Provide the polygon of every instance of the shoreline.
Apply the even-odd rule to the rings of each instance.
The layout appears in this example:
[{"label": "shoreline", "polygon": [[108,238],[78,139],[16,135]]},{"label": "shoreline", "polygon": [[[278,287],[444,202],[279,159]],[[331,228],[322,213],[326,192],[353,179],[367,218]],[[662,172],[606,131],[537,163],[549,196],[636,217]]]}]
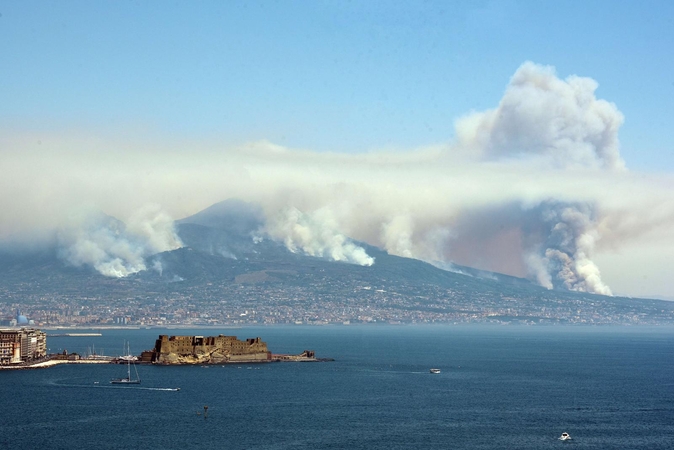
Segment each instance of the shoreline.
[{"label": "shoreline", "polygon": [[[174,366],[205,366],[253,364],[287,362],[285,363],[312,362],[329,362],[336,361],[332,358],[305,358],[294,355],[276,355],[270,360],[231,361],[214,363],[152,363],[136,361],[132,364],[143,365]],[[0,365],[0,371],[5,370],[20,370],[43,369],[63,364],[122,364],[125,362],[118,359],[94,359],[90,360],[84,359],[76,360],[51,359],[32,364]]]}]

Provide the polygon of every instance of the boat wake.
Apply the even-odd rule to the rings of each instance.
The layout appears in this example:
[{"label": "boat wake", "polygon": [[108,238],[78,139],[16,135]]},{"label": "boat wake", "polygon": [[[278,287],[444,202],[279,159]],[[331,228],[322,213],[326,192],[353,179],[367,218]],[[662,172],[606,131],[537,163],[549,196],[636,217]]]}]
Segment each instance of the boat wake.
[{"label": "boat wake", "polygon": [[[152,387],[128,386],[112,386],[96,384],[92,386],[88,386],[86,387],[102,388],[111,389],[134,390],[158,391],[171,391],[175,392],[180,391],[180,388],[174,388]],[[85,387],[83,386],[77,386],[80,387]]]},{"label": "boat wake", "polygon": [[106,389],[136,390],[157,391],[171,391],[176,392],[180,391],[180,388],[160,387],[143,387],[136,385],[114,385],[102,384],[99,382],[93,382],[93,384],[74,384],[62,383],[53,381],[48,384],[59,387],[72,388]]}]

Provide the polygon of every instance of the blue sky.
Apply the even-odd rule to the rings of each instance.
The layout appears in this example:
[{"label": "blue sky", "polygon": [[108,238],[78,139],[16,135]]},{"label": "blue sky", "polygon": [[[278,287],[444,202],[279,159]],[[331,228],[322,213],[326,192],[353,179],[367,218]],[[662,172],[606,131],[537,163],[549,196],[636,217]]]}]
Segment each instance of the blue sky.
[{"label": "blue sky", "polygon": [[[168,2],[0,1],[0,193],[0,240],[12,239],[28,230],[64,227],[81,208],[95,208],[138,225],[168,223],[230,197],[261,203],[270,220],[268,234],[309,254],[356,254],[360,261],[370,261],[361,248],[325,248],[351,237],[397,254],[431,261],[454,262],[530,278],[545,286],[566,272],[571,289],[628,295],[674,297],[666,267],[671,267],[674,244],[674,111],[674,3],[670,1],[420,1],[416,2],[294,1]],[[144,236],[151,243],[134,252],[141,267],[144,252],[170,249],[154,236]],[[71,255],[81,248],[82,230],[74,230]],[[102,246],[99,253],[114,259]]]},{"label": "blue sky", "polygon": [[597,96],[617,104],[626,119],[620,134],[623,156],[630,168],[660,171],[674,169],[674,138],[667,125],[673,123],[674,75],[672,48],[674,41],[674,5],[670,2],[504,1],[484,2],[290,2],[0,2],[0,53],[5,70],[0,73],[0,120],[13,126],[58,127],[93,127],[112,131],[143,127],[187,137],[208,135],[234,142],[263,139],[296,148],[358,153],[379,148],[409,148],[451,140],[454,120],[468,112],[494,107],[515,69],[526,60],[556,67],[560,77],[576,74],[598,80]]}]

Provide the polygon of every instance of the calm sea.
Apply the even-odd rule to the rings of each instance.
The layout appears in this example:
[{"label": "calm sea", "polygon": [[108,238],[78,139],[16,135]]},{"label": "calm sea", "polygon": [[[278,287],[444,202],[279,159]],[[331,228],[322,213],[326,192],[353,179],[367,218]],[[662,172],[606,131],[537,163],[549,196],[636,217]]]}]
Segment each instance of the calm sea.
[{"label": "calm sea", "polygon": [[[633,328],[436,326],[332,326],[328,327],[278,327],[196,330],[104,330],[101,337],[49,337],[49,350],[85,353],[92,348],[109,355],[121,354],[127,339],[134,354],[152,347],[158,334],[236,335],[240,338],[262,337],[274,353],[296,353],[312,348],[319,356],[336,358],[334,362],[172,367],[138,366],[143,385],[114,387],[107,380],[125,374],[124,365],[64,365],[41,370],[0,372],[0,448],[25,449],[474,449],[668,449],[674,448],[674,328]],[[568,443],[557,439],[564,430],[574,438]],[[430,367],[441,368],[441,374],[429,374]],[[180,387],[179,393],[160,389]]]}]

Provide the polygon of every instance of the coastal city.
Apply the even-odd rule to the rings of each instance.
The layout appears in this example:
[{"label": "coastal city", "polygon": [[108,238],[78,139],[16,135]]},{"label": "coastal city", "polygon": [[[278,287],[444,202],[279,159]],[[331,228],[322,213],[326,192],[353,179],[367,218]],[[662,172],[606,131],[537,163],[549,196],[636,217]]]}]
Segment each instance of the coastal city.
[{"label": "coastal city", "polygon": [[312,325],[372,323],[377,324],[498,323],[545,324],[658,324],[674,322],[674,310],[668,302],[641,300],[637,301],[601,296],[573,296],[547,291],[532,291],[529,296],[510,296],[503,292],[466,292],[464,288],[454,290],[432,285],[420,286],[399,285],[378,286],[331,280],[308,287],[275,284],[234,284],[228,283],[189,287],[180,291],[154,292],[123,296],[126,292],[106,293],[100,290],[89,296],[58,293],[35,295],[0,291],[0,326],[16,326],[17,309],[30,321],[30,325],[44,328],[55,327],[164,326],[190,326],[308,324]]}]

